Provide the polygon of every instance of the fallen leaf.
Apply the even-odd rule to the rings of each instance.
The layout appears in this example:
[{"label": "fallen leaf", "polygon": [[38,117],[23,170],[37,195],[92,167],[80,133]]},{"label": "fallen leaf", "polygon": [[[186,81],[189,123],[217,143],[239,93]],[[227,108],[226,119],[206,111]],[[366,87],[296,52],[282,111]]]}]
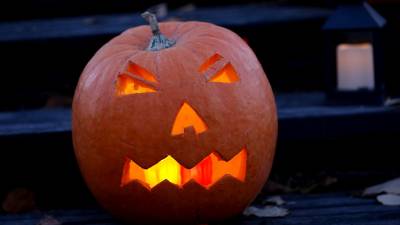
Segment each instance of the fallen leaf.
[{"label": "fallen leaf", "polygon": [[313,182],[315,183],[308,184],[308,186],[301,187],[300,189],[300,193],[304,194],[308,194],[313,192],[317,189],[322,188],[326,188],[331,186],[337,183],[338,181],[337,177],[325,176],[316,181]]},{"label": "fallen leaf", "polygon": [[391,206],[400,206],[400,197],[399,195],[391,194],[382,194],[377,196],[377,200],[384,205]]},{"label": "fallen leaf", "polygon": [[322,186],[327,187],[331,186],[337,183],[338,182],[338,178],[330,176],[327,176],[321,183]]},{"label": "fallen leaf", "polygon": [[385,100],[384,105],[387,106],[399,106],[400,104],[400,98],[389,98]]},{"label": "fallen leaf", "polygon": [[267,182],[263,189],[266,193],[291,193],[295,191],[295,190],[289,187],[270,180],[270,181]]},{"label": "fallen leaf", "polygon": [[61,225],[62,223],[53,217],[53,216],[47,215],[39,221],[37,225]]},{"label": "fallen leaf", "polygon": [[280,206],[286,203],[285,202],[280,196],[272,196],[270,197],[269,197],[262,201],[262,204],[265,205],[275,205]]},{"label": "fallen leaf", "polygon": [[368,188],[364,190],[363,195],[364,196],[368,196],[382,194],[380,193],[396,194],[400,195],[400,177],[395,179],[394,179]]},{"label": "fallen leaf", "polygon": [[48,98],[45,105],[45,108],[51,108],[66,107],[70,107],[72,103],[72,101],[71,97],[62,96],[58,96],[56,95]]},{"label": "fallen leaf", "polygon": [[301,193],[306,194],[314,192],[319,192],[317,191],[328,189],[338,183],[338,178],[330,176],[323,172],[316,174],[306,174],[299,172],[288,177],[282,178],[275,178],[280,182],[274,181],[268,181],[264,187],[263,192],[271,194],[272,193],[276,194],[287,193]]},{"label": "fallen leaf", "polygon": [[275,206],[265,206],[261,208],[253,206],[250,206],[244,210],[243,215],[248,216],[255,215],[253,216],[262,217],[283,217],[289,214],[289,211],[286,209],[281,207]]},{"label": "fallen leaf", "polygon": [[19,213],[26,212],[32,210],[36,208],[35,199],[34,193],[31,191],[25,188],[16,188],[8,193],[3,202],[2,205],[3,210],[8,213]]},{"label": "fallen leaf", "polygon": [[313,184],[311,184],[307,186],[303,187],[299,189],[300,193],[304,194],[308,194],[312,192],[318,188],[319,186],[319,184],[315,183]]}]

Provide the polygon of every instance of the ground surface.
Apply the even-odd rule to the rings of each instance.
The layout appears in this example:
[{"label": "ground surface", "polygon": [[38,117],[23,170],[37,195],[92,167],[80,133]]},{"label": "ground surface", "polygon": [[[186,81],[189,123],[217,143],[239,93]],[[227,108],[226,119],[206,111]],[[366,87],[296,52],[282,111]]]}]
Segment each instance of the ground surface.
[{"label": "ground surface", "polygon": [[[280,218],[267,218],[247,217],[243,216],[232,221],[228,221],[223,224],[245,224],[249,225],[253,224],[284,225],[383,225],[400,225],[400,207],[386,206],[381,205],[373,199],[366,199],[354,197],[346,193],[332,193],[330,194],[294,195],[281,196],[287,202],[283,207],[289,209],[290,213],[288,216]],[[10,215],[4,214],[0,215],[0,224],[5,225],[38,225],[42,219],[42,224],[44,225],[46,221],[50,224],[56,220],[61,224],[76,225],[80,224],[91,225],[98,225],[103,224],[115,225],[120,224],[112,218],[106,213],[99,209],[94,208],[92,209],[80,209],[58,210],[35,212],[17,215]]]}]

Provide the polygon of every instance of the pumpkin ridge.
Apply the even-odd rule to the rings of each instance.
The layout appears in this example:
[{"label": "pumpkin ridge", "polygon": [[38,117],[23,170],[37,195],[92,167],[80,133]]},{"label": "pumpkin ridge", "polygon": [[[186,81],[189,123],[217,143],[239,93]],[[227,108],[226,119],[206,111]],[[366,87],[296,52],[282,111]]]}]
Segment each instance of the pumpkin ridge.
[{"label": "pumpkin ridge", "polygon": [[[94,70],[99,67],[104,67],[105,62],[106,63],[109,63],[109,61],[115,60],[115,57],[120,57],[127,53],[131,51],[132,50],[124,50],[126,51],[116,53],[111,55],[106,56],[100,59],[96,65],[92,65],[92,67],[87,70],[86,69],[86,68],[84,69],[83,74],[89,74],[93,72],[93,70]],[[130,58],[142,52],[137,51],[139,52],[133,52],[132,55],[128,56],[127,57],[126,61],[129,61],[129,57]],[[121,71],[124,66],[125,65],[121,65],[119,70],[117,71]]]}]

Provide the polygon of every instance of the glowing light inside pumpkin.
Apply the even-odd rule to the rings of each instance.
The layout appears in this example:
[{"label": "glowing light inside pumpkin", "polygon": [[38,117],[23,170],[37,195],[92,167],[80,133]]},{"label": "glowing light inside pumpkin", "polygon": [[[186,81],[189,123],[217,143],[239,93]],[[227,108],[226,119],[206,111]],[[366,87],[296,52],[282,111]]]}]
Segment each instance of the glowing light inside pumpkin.
[{"label": "glowing light inside pumpkin", "polygon": [[205,123],[198,114],[188,103],[184,102],[176,116],[171,132],[171,135],[177,135],[184,134],[185,128],[193,127],[197,135],[198,134],[204,132],[208,129]]},{"label": "glowing light inside pumpkin", "polygon": [[125,74],[122,74],[118,76],[117,85],[117,95],[122,96],[122,95],[137,94],[145,93],[156,92],[156,89],[155,89],[149,85],[146,84],[129,76]]},{"label": "glowing light inside pumpkin", "polygon": [[225,175],[229,175],[243,182],[245,179],[246,173],[247,149],[243,149],[229,161],[222,160],[217,153],[212,153],[191,169],[186,168],[178,163],[175,159],[170,156],[168,156],[151,167],[145,170],[130,159],[126,159],[121,180],[121,187],[133,181],[137,181],[141,183],[145,186],[150,189],[154,187],[164,180],[181,187],[192,179],[206,188],[210,187]]},{"label": "glowing light inside pumpkin", "polygon": [[[215,74],[209,79],[209,82],[230,83],[236,82],[239,81],[239,77],[237,73],[231,63],[227,62],[224,67]],[[223,58],[222,56],[217,53],[216,53],[205,61],[199,68],[199,72],[203,73],[204,72]],[[217,68],[220,65],[216,65]]]},{"label": "glowing light inside pumpkin", "polygon": [[130,61],[127,67],[126,71],[135,75],[139,76],[144,79],[151,82],[157,82],[157,79],[156,81],[155,76],[145,69]]},{"label": "glowing light inside pumpkin", "polygon": [[199,71],[200,72],[202,73],[206,71],[207,69],[218,61],[222,59],[223,57],[220,55],[216,53],[217,54],[215,54],[209,58],[200,66]]},{"label": "glowing light inside pumpkin", "polygon": [[235,82],[239,80],[239,78],[235,70],[231,64],[229,63],[228,63],[217,73],[208,81],[210,82],[214,82],[227,83],[231,83]]}]

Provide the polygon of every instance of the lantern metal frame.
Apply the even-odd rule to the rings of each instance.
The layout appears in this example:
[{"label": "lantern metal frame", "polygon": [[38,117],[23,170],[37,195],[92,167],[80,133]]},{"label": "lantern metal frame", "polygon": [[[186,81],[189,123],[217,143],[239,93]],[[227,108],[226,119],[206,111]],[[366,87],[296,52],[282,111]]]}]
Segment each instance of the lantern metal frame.
[{"label": "lantern metal frame", "polygon": [[[382,31],[386,24],[386,20],[366,2],[357,3],[339,6],[335,12],[330,16],[322,28],[325,33],[326,51],[325,50],[326,66],[326,91],[328,102],[335,104],[382,104],[385,98],[384,72],[383,61]],[[358,43],[368,43],[372,45],[373,62],[374,88],[371,90],[367,89],[347,90],[338,90],[338,83],[337,54],[337,47],[340,44],[356,44]]]}]

